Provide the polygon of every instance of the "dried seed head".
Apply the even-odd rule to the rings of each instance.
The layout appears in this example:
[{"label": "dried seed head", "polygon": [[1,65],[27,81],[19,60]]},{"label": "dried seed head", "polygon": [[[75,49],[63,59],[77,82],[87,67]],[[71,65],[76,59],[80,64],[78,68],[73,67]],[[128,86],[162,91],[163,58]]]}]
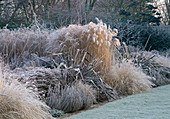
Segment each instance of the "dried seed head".
[{"label": "dried seed head", "polygon": [[101,34],[102,29],[103,28],[99,27],[98,32],[98,34]]},{"label": "dried seed head", "polygon": [[95,37],[92,38],[92,39],[95,44]]},{"label": "dried seed head", "polygon": [[120,46],[120,42],[116,37],[113,42],[115,46]]},{"label": "dried seed head", "polygon": [[89,33],[90,31],[91,30],[87,30],[86,33]]},{"label": "dried seed head", "polygon": [[97,30],[97,28],[94,28],[94,32],[98,31]]},{"label": "dried seed head", "polygon": [[104,28],[106,31],[107,27],[107,26],[104,22]]},{"label": "dried seed head", "polygon": [[99,26],[103,25],[103,23],[101,19],[100,21],[97,17],[95,18],[97,22],[97,25],[101,25]]},{"label": "dried seed head", "polygon": [[90,33],[87,38],[87,40],[89,40],[91,35]]},{"label": "dried seed head", "polygon": [[109,40],[111,43],[112,38],[112,34],[109,34]]},{"label": "dried seed head", "polygon": [[97,45],[99,44],[98,40],[96,41]]},{"label": "dried seed head", "polygon": [[108,36],[106,35],[108,35],[107,32],[104,32],[104,36],[107,41]]},{"label": "dried seed head", "polygon": [[96,37],[97,36],[95,32],[93,35],[93,37]]},{"label": "dried seed head", "polygon": [[103,39],[100,39],[101,43],[103,43]]},{"label": "dried seed head", "polygon": [[110,24],[108,27],[109,32],[110,31],[112,31],[111,27],[110,29]]},{"label": "dried seed head", "polygon": [[92,26],[94,28],[95,25],[92,21],[91,23],[90,21],[89,26]]},{"label": "dried seed head", "polygon": [[111,44],[108,40],[107,43],[108,47],[112,46],[111,45]]},{"label": "dried seed head", "polygon": [[113,32],[117,34],[118,32],[118,30],[114,28],[113,31]]},{"label": "dried seed head", "polygon": [[100,21],[96,16],[95,18],[98,24],[99,22],[100,24]]}]

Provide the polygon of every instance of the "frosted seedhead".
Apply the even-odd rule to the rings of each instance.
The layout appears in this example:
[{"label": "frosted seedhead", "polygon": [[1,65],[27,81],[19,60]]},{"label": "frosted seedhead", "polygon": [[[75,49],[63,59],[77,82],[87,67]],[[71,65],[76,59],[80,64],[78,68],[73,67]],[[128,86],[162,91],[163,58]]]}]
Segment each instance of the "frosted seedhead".
[{"label": "frosted seedhead", "polygon": [[99,26],[103,25],[103,24],[102,20],[99,20],[96,16],[95,20],[96,19],[98,25],[101,25]]},{"label": "frosted seedhead", "polygon": [[97,45],[99,44],[98,40],[96,41]]},{"label": "frosted seedhead", "polygon": [[87,40],[89,40],[91,35],[90,33],[87,38]]},{"label": "frosted seedhead", "polygon": [[95,37],[92,38],[92,39],[95,44]]},{"label": "frosted seedhead", "polygon": [[104,32],[104,37],[106,41],[108,37],[108,36],[107,32]]},{"label": "frosted seedhead", "polygon": [[97,38],[98,37],[95,32],[93,35],[93,37]]},{"label": "frosted seedhead", "polygon": [[92,22],[91,22],[87,25],[91,27],[89,28],[94,28],[94,27],[96,24]]},{"label": "frosted seedhead", "polygon": [[98,34],[100,35],[102,31],[102,28],[100,26],[98,29]]},{"label": "frosted seedhead", "polygon": [[114,28],[113,31],[113,32],[117,34],[118,32],[118,30]]},{"label": "frosted seedhead", "polygon": [[107,43],[108,47],[112,46],[111,45],[111,44],[108,40]]},{"label": "frosted seedhead", "polygon": [[115,46],[120,46],[120,41],[116,38],[114,38],[113,42]]},{"label": "frosted seedhead", "polygon": [[104,30],[107,30],[107,26],[104,22]]},{"label": "frosted seedhead", "polygon": [[112,30],[109,24],[108,29],[109,31],[113,31]]},{"label": "frosted seedhead", "polygon": [[95,18],[98,24],[99,22],[100,24],[100,21],[96,16]]},{"label": "frosted seedhead", "polygon": [[103,39],[99,40],[102,42],[100,43],[103,43]]}]

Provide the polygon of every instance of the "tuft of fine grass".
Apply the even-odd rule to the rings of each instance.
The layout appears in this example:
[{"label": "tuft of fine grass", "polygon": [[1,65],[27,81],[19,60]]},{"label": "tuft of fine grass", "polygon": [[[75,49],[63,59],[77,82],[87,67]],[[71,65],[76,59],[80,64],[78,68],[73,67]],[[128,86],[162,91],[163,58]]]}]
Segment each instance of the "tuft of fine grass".
[{"label": "tuft of fine grass", "polygon": [[170,84],[170,58],[167,56],[160,55],[160,53],[156,51],[146,52],[148,51],[142,51],[138,54],[140,58],[139,64],[142,64],[143,71],[148,75],[153,78],[152,79],[151,81],[156,85],[154,86],[158,86]]},{"label": "tuft of fine grass", "polygon": [[32,54],[37,54],[38,56],[42,56],[46,55],[45,49],[48,42],[47,40],[48,32],[44,30],[40,32],[32,29],[22,28],[16,30],[0,29],[0,55],[2,56],[2,60],[9,65],[11,69],[15,69],[17,67],[22,67],[26,61],[27,62],[32,56]]},{"label": "tuft of fine grass", "polygon": [[104,81],[108,84],[114,89],[121,95],[130,95],[147,91],[147,90],[151,89],[151,87],[152,83],[148,80],[151,78],[144,73],[143,73],[141,69],[134,66],[129,62],[123,61],[125,62],[123,62],[119,64],[118,63],[112,66],[112,68],[110,72],[105,76]]},{"label": "tuft of fine grass", "polygon": [[77,81],[71,84],[63,86],[59,85],[61,84],[56,85],[54,89],[49,90],[47,100],[47,105],[48,105],[53,109],[63,110],[65,112],[73,112],[90,107],[92,104],[96,102],[95,91],[89,85],[85,84],[80,81]]},{"label": "tuft of fine grass", "polygon": [[49,108],[49,107],[40,101],[38,99],[34,93],[27,89],[22,85],[18,82],[14,81],[12,81],[9,83],[8,83],[2,78],[2,74],[0,72],[0,119],[51,119],[52,117],[46,112]]}]

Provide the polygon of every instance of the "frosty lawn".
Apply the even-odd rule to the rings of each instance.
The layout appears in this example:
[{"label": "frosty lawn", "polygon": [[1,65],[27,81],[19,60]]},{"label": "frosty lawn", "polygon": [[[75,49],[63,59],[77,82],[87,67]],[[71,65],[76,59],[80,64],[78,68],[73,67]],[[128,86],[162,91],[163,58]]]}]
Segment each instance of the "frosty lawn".
[{"label": "frosty lawn", "polygon": [[133,95],[123,99],[116,101],[108,103],[98,108],[97,108],[80,113],[76,115],[74,115],[66,119],[169,119],[170,115],[170,85],[166,85],[168,86],[157,87],[159,88],[154,89],[149,92],[140,94]]}]

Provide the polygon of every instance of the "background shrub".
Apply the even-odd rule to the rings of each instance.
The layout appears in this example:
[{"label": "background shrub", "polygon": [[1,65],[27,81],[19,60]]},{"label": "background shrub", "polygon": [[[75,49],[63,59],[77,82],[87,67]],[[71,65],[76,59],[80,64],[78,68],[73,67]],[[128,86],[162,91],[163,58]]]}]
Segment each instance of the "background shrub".
[{"label": "background shrub", "polygon": [[117,23],[114,25],[113,26],[119,30],[118,35],[118,37],[121,42],[125,42],[128,45],[130,45],[141,48],[141,49],[145,48],[145,50],[157,50],[161,51],[169,49],[170,45],[170,36],[163,30],[159,30],[154,26],[146,26],[133,24],[127,23]]}]

